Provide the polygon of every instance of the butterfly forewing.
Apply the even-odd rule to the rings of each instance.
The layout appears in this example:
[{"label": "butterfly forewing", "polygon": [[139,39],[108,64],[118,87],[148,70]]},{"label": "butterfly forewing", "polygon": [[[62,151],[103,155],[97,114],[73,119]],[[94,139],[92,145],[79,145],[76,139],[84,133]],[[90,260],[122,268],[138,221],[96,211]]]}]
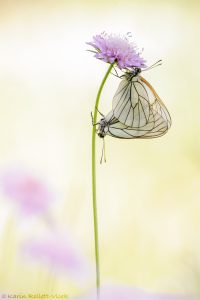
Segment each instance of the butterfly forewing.
[{"label": "butterfly forewing", "polygon": [[143,84],[138,76],[132,78],[132,79],[125,77],[120,83],[116,93],[115,94],[113,100],[113,109],[114,115],[121,123],[131,127],[141,127],[147,124],[149,120],[150,114],[150,103],[148,93]]}]

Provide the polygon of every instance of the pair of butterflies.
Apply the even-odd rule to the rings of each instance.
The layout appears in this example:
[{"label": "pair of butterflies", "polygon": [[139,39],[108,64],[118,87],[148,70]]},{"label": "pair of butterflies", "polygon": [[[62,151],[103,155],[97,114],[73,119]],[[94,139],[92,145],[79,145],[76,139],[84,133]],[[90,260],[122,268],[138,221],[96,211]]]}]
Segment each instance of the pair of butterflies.
[{"label": "pair of butterflies", "polygon": [[126,71],[124,75],[121,75],[122,79],[114,96],[112,106],[112,110],[97,123],[98,126],[97,133],[99,137],[103,138],[107,135],[117,138],[126,139],[143,138],[143,139],[160,137],[167,132],[171,125],[171,117],[166,107],[152,86],[141,75],[140,77],[141,69],[136,67],[133,71]]}]

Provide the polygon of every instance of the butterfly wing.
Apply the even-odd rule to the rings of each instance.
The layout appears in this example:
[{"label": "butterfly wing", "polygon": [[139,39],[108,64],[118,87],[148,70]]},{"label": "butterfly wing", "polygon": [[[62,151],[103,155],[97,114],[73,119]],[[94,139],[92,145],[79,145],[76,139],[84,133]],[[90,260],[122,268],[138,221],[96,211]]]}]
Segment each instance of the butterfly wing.
[{"label": "butterfly wing", "polygon": [[154,112],[150,114],[149,123],[144,126],[137,128],[130,127],[125,125],[121,123],[113,116],[112,121],[106,126],[105,131],[106,135],[109,135],[116,138],[128,139],[141,138],[145,139],[150,138],[154,138],[159,137],[163,135],[168,131],[169,127],[169,123],[159,114]]},{"label": "butterfly wing", "polygon": [[115,117],[113,111],[111,111],[106,117],[107,120],[109,120],[105,129],[106,136],[107,135],[109,135],[116,138],[129,139],[137,138],[141,138],[145,136],[145,134],[149,133],[154,127],[155,126],[154,115],[151,113],[148,124],[145,125],[138,128],[136,127],[130,127],[123,124],[118,121]]},{"label": "butterfly wing", "polygon": [[131,127],[121,123],[115,116],[112,110],[105,118],[107,125],[105,129],[106,134],[116,138],[128,139],[139,138],[147,139],[148,138],[154,138],[159,137],[163,135],[167,132],[171,125],[171,118],[167,109],[162,101],[151,86],[146,80],[142,78],[142,80],[149,85],[149,88],[152,88],[152,92],[154,95],[154,102],[150,106],[150,110],[148,123],[143,126],[137,127]]},{"label": "butterfly wing", "polygon": [[156,116],[156,114],[160,115],[161,119],[163,119],[166,123],[169,129],[171,127],[171,123],[172,123],[170,115],[168,111],[168,110],[163,102],[156,92],[155,90],[147,80],[140,76],[140,81],[145,85],[146,89],[149,89],[149,94],[151,94],[151,98],[153,98],[153,101],[151,101],[151,110]]},{"label": "butterfly wing", "polygon": [[113,99],[113,103],[112,107],[114,115],[121,123],[131,127],[141,127],[145,125],[149,122],[150,114],[150,101],[147,89],[138,76],[134,77],[130,79],[126,77],[121,81]]}]

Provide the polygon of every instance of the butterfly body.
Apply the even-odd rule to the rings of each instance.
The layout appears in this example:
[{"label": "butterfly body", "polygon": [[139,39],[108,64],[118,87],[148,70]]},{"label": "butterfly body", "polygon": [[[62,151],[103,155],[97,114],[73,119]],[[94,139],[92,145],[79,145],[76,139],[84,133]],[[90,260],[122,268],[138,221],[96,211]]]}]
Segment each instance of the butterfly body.
[{"label": "butterfly body", "polygon": [[107,121],[105,118],[106,117],[102,118],[98,123],[98,126],[97,133],[100,138],[104,138],[106,135],[108,131],[109,123],[110,120]]},{"label": "butterfly body", "polygon": [[132,80],[133,78],[138,76],[142,71],[141,68],[135,68],[131,71],[128,71],[124,73],[126,74],[122,75],[122,79],[124,77],[128,80]]}]

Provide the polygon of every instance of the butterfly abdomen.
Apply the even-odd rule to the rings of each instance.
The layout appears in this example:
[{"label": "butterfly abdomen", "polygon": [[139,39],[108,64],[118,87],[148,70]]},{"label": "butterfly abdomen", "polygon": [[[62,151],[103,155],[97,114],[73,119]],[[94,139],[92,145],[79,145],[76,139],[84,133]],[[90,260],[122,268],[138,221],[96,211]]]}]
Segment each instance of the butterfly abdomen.
[{"label": "butterfly abdomen", "polygon": [[97,133],[100,138],[104,138],[107,133],[108,129],[108,125],[106,120],[104,119],[106,118],[102,118],[98,124],[98,126]]}]

